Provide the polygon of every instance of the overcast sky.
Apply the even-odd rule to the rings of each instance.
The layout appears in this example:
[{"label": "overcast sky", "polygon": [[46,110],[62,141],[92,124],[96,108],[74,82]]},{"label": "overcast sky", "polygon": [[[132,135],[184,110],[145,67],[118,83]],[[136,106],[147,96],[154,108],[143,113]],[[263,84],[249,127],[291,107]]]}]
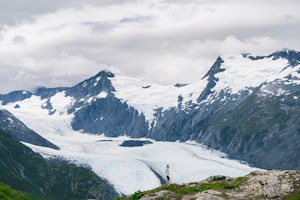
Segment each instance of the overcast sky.
[{"label": "overcast sky", "polygon": [[104,69],[108,69],[116,73],[136,77],[148,82],[154,82],[162,84],[189,83],[200,79],[219,55],[231,53],[240,53],[247,52],[258,55],[265,55],[284,48],[300,50],[300,0],[192,0],[188,1],[172,0],[138,0],[134,1],[122,0],[0,0],[0,66],[1,70],[0,79],[0,93],[24,89],[31,91],[40,86],[54,87],[59,86],[71,86],[91,76]]}]

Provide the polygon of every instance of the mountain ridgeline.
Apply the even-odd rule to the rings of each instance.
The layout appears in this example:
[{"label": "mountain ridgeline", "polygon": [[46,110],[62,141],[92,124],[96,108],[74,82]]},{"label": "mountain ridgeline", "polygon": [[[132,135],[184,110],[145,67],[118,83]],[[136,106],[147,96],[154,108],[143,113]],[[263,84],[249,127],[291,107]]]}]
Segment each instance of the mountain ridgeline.
[{"label": "mountain ridgeline", "polygon": [[[40,88],[34,93],[23,91],[17,91],[0,96],[1,107],[8,110],[12,113],[18,113],[24,103],[33,98],[39,97],[40,109],[47,111],[49,116],[73,116],[70,126],[75,130],[96,134],[103,134],[114,137],[124,135],[136,138],[146,137],[162,141],[182,141],[193,140],[213,148],[227,153],[229,157],[246,161],[254,166],[269,169],[300,169],[300,52],[289,50],[282,50],[266,56],[254,56],[247,54],[219,57],[205,76],[196,83],[188,84],[178,84],[174,86],[162,86],[147,84],[135,79],[119,76],[107,71],[102,71],[96,75],[72,87],[52,88]],[[56,100],[66,99],[59,102],[65,106],[57,106]]]}]

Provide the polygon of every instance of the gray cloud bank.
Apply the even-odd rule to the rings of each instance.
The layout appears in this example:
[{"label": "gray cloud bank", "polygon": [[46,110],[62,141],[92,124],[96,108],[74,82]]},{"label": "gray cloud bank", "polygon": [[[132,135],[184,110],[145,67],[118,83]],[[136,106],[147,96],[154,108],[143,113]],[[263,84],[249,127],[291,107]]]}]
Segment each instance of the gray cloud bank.
[{"label": "gray cloud bank", "polygon": [[248,52],[256,54],[268,54],[279,49],[286,48],[299,50],[300,44],[300,2],[295,0],[276,0],[272,1],[264,0],[243,1],[235,0],[221,0],[168,1],[164,0],[140,1],[121,1],[64,0],[43,1],[37,0],[8,1],[0,0],[0,66],[1,70],[0,79],[1,84],[0,93],[21,89],[32,90],[37,87],[42,86],[52,87],[59,86],[70,86],[94,74],[103,69],[109,69],[117,73],[136,77],[146,81],[164,84],[186,83],[199,80],[213,63],[217,56],[223,54]]}]

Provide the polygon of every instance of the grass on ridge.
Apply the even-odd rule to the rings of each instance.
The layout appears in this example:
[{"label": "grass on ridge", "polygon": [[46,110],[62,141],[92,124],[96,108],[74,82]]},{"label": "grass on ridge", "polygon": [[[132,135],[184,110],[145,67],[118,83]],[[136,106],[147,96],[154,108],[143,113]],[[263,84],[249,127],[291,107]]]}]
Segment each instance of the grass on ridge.
[{"label": "grass on ridge", "polygon": [[29,197],[25,194],[20,192],[13,189],[9,186],[2,183],[0,183],[0,199],[3,200],[31,200],[33,199]]},{"label": "grass on ridge", "polygon": [[207,183],[193,183],[182,185],[173,184],[165,185],[149,191],[139,191],[130,196],[123,196],[116,199],[117,200],[138,200],[144,196],[153,194],[157,192],[165,190],[170,191],[180,196],[180,195],[184,195],[191,194],[204,191],[207,190],[221,190],[237,188],[243,183],[247,180],[243,177],[239,177],[235,179],[229,180],[225,180],[225,176],[223,179],[215,180],[213,180]]}]

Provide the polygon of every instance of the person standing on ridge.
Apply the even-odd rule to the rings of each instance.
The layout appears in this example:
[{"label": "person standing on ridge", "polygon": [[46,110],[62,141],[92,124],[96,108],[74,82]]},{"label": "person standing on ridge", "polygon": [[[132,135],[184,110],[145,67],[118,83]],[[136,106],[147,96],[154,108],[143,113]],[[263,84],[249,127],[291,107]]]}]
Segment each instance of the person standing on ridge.
[{"label": "person standing on ridge", "polygon": [[166,178],[167,180],[167,184],[171,183],[170,182],[170,176],[169,169],[169,165],[167,165],[165,171]]}]

